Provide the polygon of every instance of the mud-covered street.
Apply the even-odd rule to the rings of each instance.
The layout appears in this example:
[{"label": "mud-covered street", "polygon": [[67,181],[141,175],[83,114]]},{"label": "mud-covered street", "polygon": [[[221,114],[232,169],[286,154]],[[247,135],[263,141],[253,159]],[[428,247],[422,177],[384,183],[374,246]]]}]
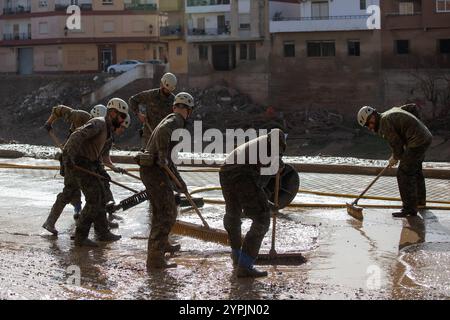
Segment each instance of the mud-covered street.
[{"label": "mud-covered street", "polygon": [[[392,219],[391,209],[364,209],[364,221],[360,222],[350,217],[344,208],[289,208],[282,211],[277,223],[277,252],[299,251],[306,257],[307,263],[297,266],[275,265],[259,266],[269,272],[269,277],[254,280],[238,279],[233,272],[229,248],[182,236],[173,236],[183,247],[173,258],[179,267],[159,272],[148,273],[145,266],[149,228],[148,203],[143,203],[127,211],[117,213],[123,218],[114,232],[122,235],[122,240],[95,249],[75,248],[70,237],[74,230],[73,209],[68,205],[56,226],[60,233],[56,239],[41,227],[57,194],[63,188],[63,181],[56,170],[0,169],[0,297],[4,299],[251,299],[448,299],[450,295],[450,212],[442,210],[424,210],[419,216],[406,219]],[[325,174],[300,173],[300,187],[304,189],[343,193],[359,193],[374,177]],[[183,176],[191,191],[204,186],[219,186],[217,173],[184,172]],[[427,179],[429,199],[449,201],[450,185],[448,180]],[[224,206],[207,204],[201,209],[210,226],[223,229]],[[368,194],[398,197],[395,178],[383,177]],[[293,203],[318,203],[341,204],[351,200],[299,193]],[[0,163],[10,163],[49,166],[58,166],[56,161],[22,158],[13,160],[1,158]],[[141,191],[144,185],[129,177],[113,174],[114,179]],[[111,186],[117,202],[131,195],[129,191]],[[194,212],[179,214],[179,219],[196,223],[201,223]],[[222,198],[219,190],[195,195],[215,199]],[[268,252],[271,243],[269,230],[263,243],[262,251]],[[362,200],[361,203],[391,204],[385,201]],[[248,229],[250,221],[244,220],[243,231]]]}]

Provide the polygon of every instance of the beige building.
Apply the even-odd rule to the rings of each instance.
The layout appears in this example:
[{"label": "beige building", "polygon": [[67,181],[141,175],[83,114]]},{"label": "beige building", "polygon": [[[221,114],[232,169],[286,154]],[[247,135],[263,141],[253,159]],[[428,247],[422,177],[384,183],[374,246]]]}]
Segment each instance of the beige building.
[{"label": "beige building", "polygon": [[[37,1],[23,0],[0,0],[0,72],[6,72],[28,74],[35,72],[43,73],[48,72],[93,72],[105,70],[110,65],[128,59],[133,59],[145,61],[152,59],[167,59],[167,51],[165,43],[159,40],[159,27],[163,20],[159,14],[157,1],[153,0],[81,0],[77,1],[65,0],[41,0]],[[75,16],[77,11],[66,12],[71,3],[77,3],[79,14],[79,21]]]}]

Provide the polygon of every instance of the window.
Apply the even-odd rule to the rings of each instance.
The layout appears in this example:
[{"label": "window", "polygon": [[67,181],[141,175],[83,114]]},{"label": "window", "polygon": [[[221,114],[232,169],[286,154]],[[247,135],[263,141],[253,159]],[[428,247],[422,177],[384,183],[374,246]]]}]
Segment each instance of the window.
[{"label": "window", "polygon": [[365,10],[367,9],[367,5],[366,0],[360,0],[360,10]]},{"label": "window", "polygon": [[439,42],[439,50],[441,54],[450,54],[450,39],[440,39]]},{"label": "window", "polygon": [[400,2],[399,5],[399,14],[402,15],[412,15],[414,12],[414,3],[412,2]]},{"label": "window", "polygon": [[240,44],[240,60],[247,60],[247,44]]},{"label": "window", "polygon": [[436,12],[450,12],[450,0],[436,0]]},{"label": "window", "polygon": [[348,55],[351,56],[360,56],[360,41],[358,40],[349,40],[348,43]]},{"label": "window", "polygon": [[48,23],[46,22],[40,22],[39,25],[39,34],[48,34]]},{"label": "window", "polygon": [[395,52],[398,54],[409,54],[409,40],[396,40],[395,43]]},{"label": "window", "polygon": [[113,0],[102,0],[102,5],[113,5]]},{"label": "window", "polygon": [[249,45],[249,60],[256,60],[256,43],[255,45],[254,43]]},{"label": "window", "polygon": [[239,29],[250,30],[250,15],[248,14],[243,14],[239,15]]},{"label": "window", "polygon": [[333,41],[308,41],[307,44],[307,53],[308,57],[318,57],[335,56],[335,42]]},{"label": "window", "polygon": [[208,60],[208,46],[206,45],[199,45],[199,59],[202,60]]},{"label": "window", "polygon": [[291,41],[285,41],[284,44],[284,57],[295,57],[295,42]]},{"label": "window", "polygon": [[48,0],[40,0],[39,3],[38,7],[41,8],[46,7],[48,6],[47,1]]},{"label": "window", "polygon": [[313,2],[312,5],[312,15],[311,13],[312,18],[321,18],[328,17],[329,15],[329,6],[328,1],[321,1],[319,2]]},{"label": "window", "polygon": [[176,50],[176,54],[177,56],[181,56],[182,54],[182,47],[177,47]]}]

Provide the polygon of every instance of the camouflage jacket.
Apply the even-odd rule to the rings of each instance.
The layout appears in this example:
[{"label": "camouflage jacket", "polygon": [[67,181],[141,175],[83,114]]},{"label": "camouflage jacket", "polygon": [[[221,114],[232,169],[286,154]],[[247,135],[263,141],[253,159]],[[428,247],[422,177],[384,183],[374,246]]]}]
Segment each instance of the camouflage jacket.
[{"label": "camouflage jacket", "polygon": [[[220,171],[238,175],[244,173],[248,173],[254,175],[260,175],[261,171],[261,168],[271,166],[272,159],[279,162],[279,166],[283,167],[282,155],[285,151],[286,145],[284,134],[280,131],[279,135],[278,154],[272,156],[271,151],[271,142],[270,138],[272,133],[265,135],[259,137],[241,145],[232,151],[226,158],[223,165],[221,166]],[[265,148],[267,150],[261,150],[261,148]],[[262,157],[267,157],[267,159],[263,159]]]},{"label": "camouflage jacket", "polygon": [[56,119],[63,118],[65,122],[70,123],[70,133],[74,132],[77,128],[82,126],[88,122],[92,118],[91,114],[85,111],[81,110],[76,110],[63,105],[59,105],[52,108],[52,114]]},{"label": "camouflage jacket", "polygon": [[175,146],[178,142],[171,140],[172,134],[176,129],[180,129],[185,127],[186,120],[179,114],[177,113],[171,113],[160,122],[158,126],[154,129],[146,148],[146,153],[148,153],[154,163],[159,160],[167,160],[169,166],[178,178],[181,180],[181,178],[175,166],[171,157],[172,151]]},{"label": "camouflage jacket", "polygon": [[75,159],[79,157],[87,159],[92,162],[100,161],[103,156],[108,154],[111,148],[113,128],[109,120],[99,117],[98,118],[94,118],[89,121],[83,126],[77,129],[69,138],[64,147],[63,154],[72,158]]},{"label": "camouflage jacket", "polygon": [[392,150],[393,154],[396,159],[401,160],[405,148],[414,148],[429,145],[432,140],[432,135],[426,126],[412,114],[397,107],[395,107],[381,114],[378,135],[387,140]]},{"label": "camouflage jacket", "polygon": [[148,123],[153,131],[159,123],[168,115],[172,113],[172,108],[175,96],[171,93],[167,98],[161,91],[161,89],[150,89],[152,90],[143,91],[133,96],[129,100],[129,104],[130,108],[135,114],[139,114],[139,105],[145,106],[145,112]]}]

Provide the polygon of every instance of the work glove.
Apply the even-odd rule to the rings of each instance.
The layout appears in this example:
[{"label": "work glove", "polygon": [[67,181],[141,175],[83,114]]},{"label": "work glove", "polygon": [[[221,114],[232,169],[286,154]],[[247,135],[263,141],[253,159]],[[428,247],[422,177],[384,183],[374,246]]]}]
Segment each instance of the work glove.
[{"label": "work glove", "polygon": [[398,164],[398,160],[393,157],[395,156],[391,156],[389,160],[389,165],[390,167],[394,167]]},{"label": "work glove", "polygon": [[43,127],[45,129],[49,132],[53,129],[51,123],[46,122]]},{"label": "work glove", "polygon": [[113,166],[112,169],[115,173],[117,173],[124,174],[128,172],[124,169],[120,167]]}]

